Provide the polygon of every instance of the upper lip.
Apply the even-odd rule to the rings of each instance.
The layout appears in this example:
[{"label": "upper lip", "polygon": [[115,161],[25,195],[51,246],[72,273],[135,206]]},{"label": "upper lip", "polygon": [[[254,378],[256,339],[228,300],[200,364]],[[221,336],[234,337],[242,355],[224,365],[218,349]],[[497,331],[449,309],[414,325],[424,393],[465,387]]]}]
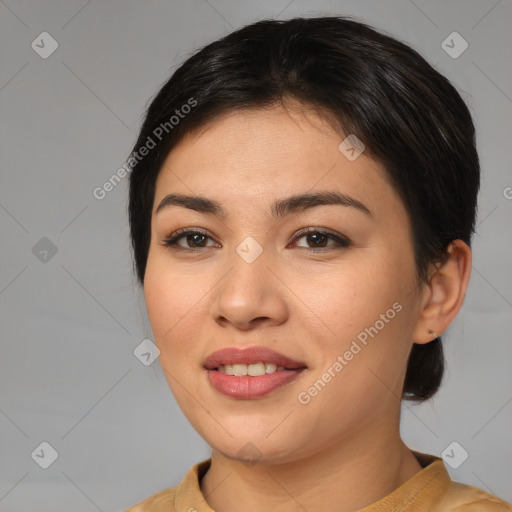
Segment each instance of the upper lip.
[{"label": "upper lip", "polygon": [[272,363],[285,368],[290,369],[306,368],[306,364],[294,360],[286,356],[271,349],[261,346],[254,346],[243,349],[232,347],[222,349],[214,352],[206,358],[204,365],[205,369],[214,369],[221,365],[232,364],[250,364],[259,362]]}]

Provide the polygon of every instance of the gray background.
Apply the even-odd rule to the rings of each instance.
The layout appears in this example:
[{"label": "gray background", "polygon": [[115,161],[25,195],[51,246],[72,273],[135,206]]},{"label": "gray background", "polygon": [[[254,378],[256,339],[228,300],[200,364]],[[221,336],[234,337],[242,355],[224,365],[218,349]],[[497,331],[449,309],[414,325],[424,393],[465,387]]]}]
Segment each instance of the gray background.
[{"label": "gray background", "polygon": [[[99,201],[93,197],[92,190],[103,184],[122,164],[134,143],[145,105],[171,73],[194,49],[243,25],[265,17],[284,18],[331,14],[353,15],[414,46],[458,87],[475,117],[483,174],[478,227],[474,242],[473,274],[464,307],[444,338],[449,368],[441,390],[434,399],[420,406],[403,405],[403,437],[411,448],[438,455],[455,440],[470,454],[458,469],[447,468],[454,479],[477,486],[512,502],[512,446],[510,431],[512,415],[511,274],[512,249],[510,228],[512,103],[511,31],[512,5],[511,1],[290,1],[238,2],[222,0],[166,1],[54,1],[4,0],[0,2],[0,106],[1,110],[0,257],[1,354],[0,363],[0,511],[117,511],[131,505],[160,490],[177,484],[191,465],[209,456],[209,448],[183,417],[156,362],[146,368],[132,353],[144,338],[151,338],[141,294],[132,275],[126,209],[127,179]],[[45,440],[60,454],[48,469],[42,469],[30,454]],[[30,45],[44,30],[50,33],[60,46],[45,60]],[[470,44],[459,58],[449,56],[440,44],[455,30]],[[58,251],[43,253],[50,245],[46,236]]]}]

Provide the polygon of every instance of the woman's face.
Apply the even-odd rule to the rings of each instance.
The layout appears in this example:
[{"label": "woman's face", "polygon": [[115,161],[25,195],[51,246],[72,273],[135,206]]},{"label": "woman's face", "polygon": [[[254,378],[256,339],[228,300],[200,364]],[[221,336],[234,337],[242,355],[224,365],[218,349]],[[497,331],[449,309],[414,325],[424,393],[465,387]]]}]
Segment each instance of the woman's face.
[{"label": "woman's face", "polygon": [[[364,153],[339,145],[344,139],[312,111],[292,112],[279,108],[237,112],[217,118],[205,131],[185,138],[168,156],[157,178],[144,290],[149,318],[166,379],[185,416],[208,444],[228,458],[244,460],[250,457],[271,463],[297,460],[351,439],[367,443],[397,424],[402,386],[408,357],[419,318],[421,295],[417,287],[409,219],[401,200],[385,178],[383,168]],[[241,349],[258,346],[268,348],[305,365],[307,369],[267,376],[232,376],[204,368],[207,357],[215,351],[230,347]],[[168,194],[200,196],[219,204],[225,217],[170,202],[156,213],[157,208]],[[278,209],[272,205],[298,194],[340,193],[353,199],[359,206],[296,201]],[[183,236],[167,247],[163,242],[184,227],[201,232]],[[258,394],[253,389],[289,379],[285,384]],[[212,385],[210,376],[225,383],[224,393]]]}]

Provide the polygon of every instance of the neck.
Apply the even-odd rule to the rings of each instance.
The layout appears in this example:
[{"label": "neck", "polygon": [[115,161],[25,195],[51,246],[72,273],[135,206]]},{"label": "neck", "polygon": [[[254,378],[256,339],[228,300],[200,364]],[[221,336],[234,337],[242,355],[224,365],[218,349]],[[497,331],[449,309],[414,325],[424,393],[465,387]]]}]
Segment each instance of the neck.
[{"label": "neck", "polygon": [[321,512],[332,512],[332,504],[336,502],[336,511],[349,512],[363,508],[383,498],[412,477],[422,469],[417,460],[401,439],[397,427],[394,435],[374,428],[365,436],[360,432],[335,444],[330,444],[323,450],[297,460],[278,464],[266,464],[263,458],[253,465],[228,458],[213,449],[211,466],[200,482],[201,490],[209,506],[217,512],[233,512],[241,510],[248,512],[261,512],[277,508],[282,512],[295,511],[299,508]]}]

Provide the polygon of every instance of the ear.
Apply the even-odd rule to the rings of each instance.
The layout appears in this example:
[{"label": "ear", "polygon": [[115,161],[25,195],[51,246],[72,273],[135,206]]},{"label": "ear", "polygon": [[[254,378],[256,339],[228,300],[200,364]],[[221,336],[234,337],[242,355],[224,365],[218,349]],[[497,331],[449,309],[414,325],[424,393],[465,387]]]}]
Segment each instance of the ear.
[{"label": "ear", "polygon": [[472,255],[471,250],[467,244],[461,240],[453,240],[447,248],[447,259],[443,264],[433,267],[428,283],[424,287],[420,315],[413,336],[413,343],[425,344],[440,336],[449,326],[459,311],[464,300],[472,268]]}]

